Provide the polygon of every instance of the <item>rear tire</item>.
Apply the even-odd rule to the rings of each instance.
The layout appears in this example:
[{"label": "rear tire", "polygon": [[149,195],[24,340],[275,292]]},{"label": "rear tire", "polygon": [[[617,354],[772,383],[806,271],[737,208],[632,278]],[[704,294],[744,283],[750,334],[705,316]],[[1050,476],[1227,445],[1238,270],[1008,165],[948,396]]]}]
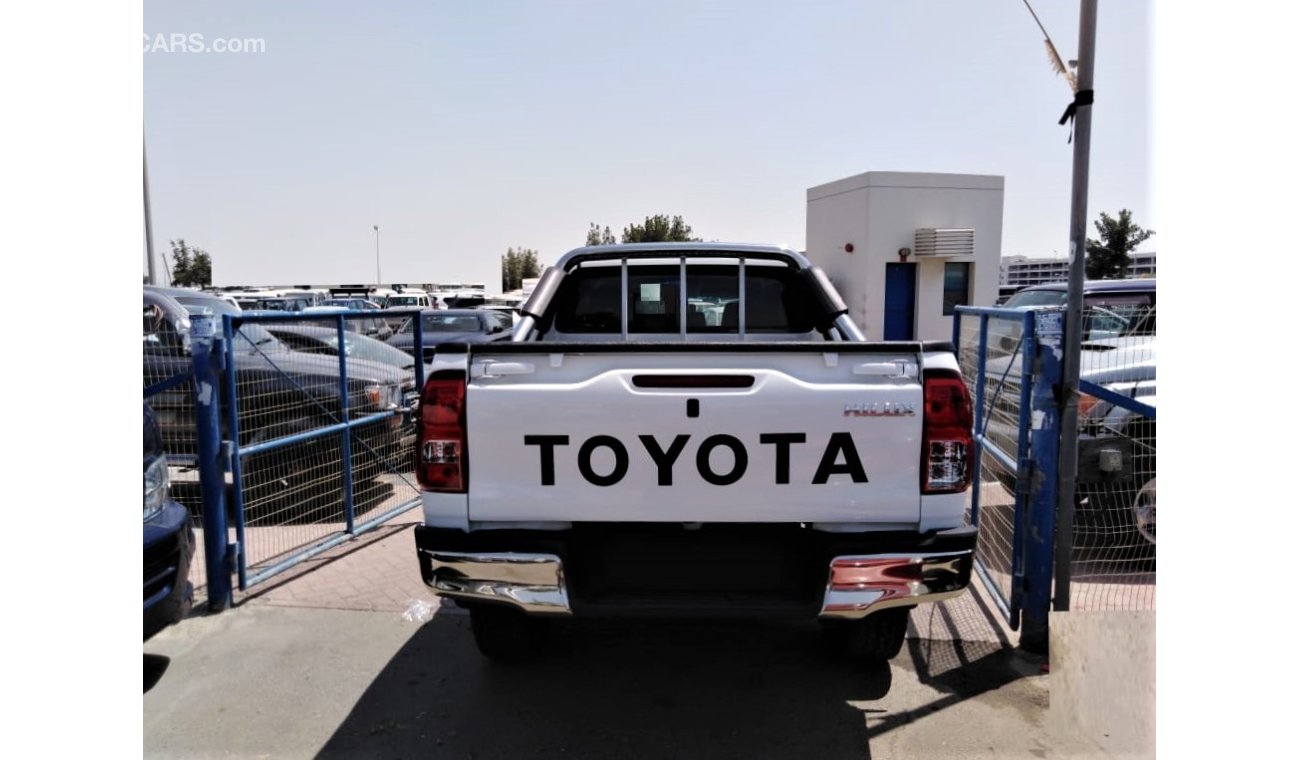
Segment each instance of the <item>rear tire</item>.
[{"label": "rear tire", "polygon": [[540,652],[547,632],[547,621],[530,617],[512,608],[492,606],[470,608],[470,620],[475,642],[481,654],[490,659],[503,662],[518,662],[533,658]]},{"label": "rear tire", "polygon": [[836,652],[853,660],[867,662],[885,662],[897,656],[901,650],[906,637],[910,608],[890,608],[873,613],[860,620],[842,621],[828,621],[826,632]]}]

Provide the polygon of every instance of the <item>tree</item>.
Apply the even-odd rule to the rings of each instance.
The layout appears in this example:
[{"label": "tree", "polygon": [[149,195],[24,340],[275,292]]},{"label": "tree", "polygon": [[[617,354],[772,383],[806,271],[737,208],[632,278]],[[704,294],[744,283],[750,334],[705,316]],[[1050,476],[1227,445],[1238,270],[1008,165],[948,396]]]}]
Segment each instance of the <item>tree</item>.
[{"label": "tree", "polygon": [[541,270],[536,251],[532,249],[521,248],[517,250],[511,246],[501,260],[502,292],[522,289],[522,279],[538,277]]},{"label": "tree", "polygon": [[615,244],[617,242],[608,225],[602,229],[594,223],[590,223],[585,245],[590,246]]},{"label": "tree", "polygon": [[681,242],[700,241],[701,238],[692,237],[692,228],[684,222],[680,216],[675,216],[670,219],[665,215],[659,214],[652,217],[647,217],[643,225],[631,224],[623,230],[621,243],[656,242]]},{"label": "tree", "polygon": [[200,248],[188,246],[184,239],[170,241],[173,262],[172,273],[172,285],[180,287],[203,287],[211,284],[211,259],[209,254]]},{"label": "tree", "polygon": [[1130,209],[1122,209],[1117,219],[1102,211],[1099,218],[1094,224],[1102,240],[1087,239],[1085,269],[1088,279],[1124,279],[1131,261],[1130,254],[1142,243],[1154,235],[1155,231],[1144,229],[1133,223]]}]

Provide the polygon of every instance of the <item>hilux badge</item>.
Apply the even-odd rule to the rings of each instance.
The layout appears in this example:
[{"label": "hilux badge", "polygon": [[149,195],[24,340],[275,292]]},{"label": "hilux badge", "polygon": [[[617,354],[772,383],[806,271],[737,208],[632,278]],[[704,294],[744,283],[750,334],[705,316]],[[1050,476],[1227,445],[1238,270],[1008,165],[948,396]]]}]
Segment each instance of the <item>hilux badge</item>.
[{"label": "hilux badge", "polygon": [[872,403],[846,404],[844,408],[843,417],[884,417],[915,416],[915,404],[908,402],[874,402]]}]

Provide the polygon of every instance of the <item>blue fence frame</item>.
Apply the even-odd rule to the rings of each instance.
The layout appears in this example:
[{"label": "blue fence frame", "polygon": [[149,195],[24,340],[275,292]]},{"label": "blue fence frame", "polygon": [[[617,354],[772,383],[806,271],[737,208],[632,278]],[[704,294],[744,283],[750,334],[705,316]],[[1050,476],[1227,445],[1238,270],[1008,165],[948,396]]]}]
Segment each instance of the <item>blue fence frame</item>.
[{"label": "blue fence frame", "polygon": [[[342,434],[342,462],[352,462],[353,431],[364,426],[378,424],[403,413],[399,410],[390,410],[351,420],[349,413],[347,361],[347,351],[339,351],[339,420],[334,424],[246,446],[239,445],[239,400],[235,374],[234,339],[242,324],[334,320],[339,346],[346,346],[346,321],[348,317],[365,318],[372,316],[363,311],[330,314],[265,313],[242,315],[222,315],[222,332],[225,354],[225,400],[229,439],[223,443],[233,480],[237,487],[233,489],[236,542],[235,561],[239,590],[244,590],[375,527],[412,508],[418,501],[406,502],[358,524],[355,518],[355,495],[351,466],[342,467],[345,528],[343,532],[303,547],[270,566],[250,575],[248,568],[248,557],[240,548],[247,546],[244,495],[241,486],[244,460],[249,457],[332,436]],[[413,330],[417,352],[423,344],[423,323],[417,317],[419,310],[384,312],[388,316],[408,315],[414,318]],[[424,363],[417,358],[414,363],[417,391],[424,385]],[[285,372],[284,377],[297,387],[296,381]]]},{"label": "blue fence frame", "polygon": [[[974,569],[1014,631],[1023,627],[1022,638],[1045,638],[1048,614],[1050,609],[1055,512],[1056,455],[1060,421],[1053,387],[1059,382],[1060,312],[1029,311],[991,307],[957,307],[952,331],[959,358],[966,351],[975,350],[975,467],[971,512],[973,524],[980,526],[980,486],[983,458],[986,453],[1015,478],[1012,532],[1007,552],[1010,557],[1010,587],[1004,591],[977,556]],[[994,394],[1000,393],[1017,363],[1019,367],[1015,453],[1003,451],[987,432],[997,398],[985,398],[992,378]],[[988,364],[989,322],[1019,323],[1021,336],[999,377],[991,376]],[[978,338],[974,346],[963,345],[963,320],[978,319]],[[992,539],[981,530],[981,543]]]},{"label": "blue fence frame", "polygon": [[[353,418],[349,414],[348,353],[338,353],[338,418],[335,423],[242,447],[239,443],[239,396],[235,358],[235,337],[243,324],[333,320],[340,346],[347,344],[346,321],[350,318],[372,318],[374,313],[359,311],[330,314],[257,313],[221,316],[219,329],[214,314],[192,314],[189,370],[147,385],[142,395],[147,399],[188,384],[193,399],[199,481],[202,503],[202,522],[209,611],[221,611],[233,603],[232,576],[238,576],[238,589],[244,590],[383,523],[419,504],[418,498],[406,501],[358,523],[351,464],[354,430],[381,423],[405,412],[400,408]],[[344,530],[323,539],[310,542],[255,573],[249,573],[242,472],[245,459],[331,436],[341,436]],[[414,360],[415,390],[422,388],[425,378],[425,362]],[[418,353],[424,342],[422,320],[415,319],[413,329]],[[230,522],[227,518],[227,472],[232,478]],[[385,312],[386,316],[417,316],[420,311],[414,310]],[[282,371],[289,384],[297,385],[295,379]]]},{"label": "blue fence frame", "polygon": [[195,410],[197,456],[203,505],[202,516],[205,564],[209,610],[222,611],[231,604],[230,549],[226,542],[227,530],[224,491],[224,467],[221,452],[218,390],[219,386],[220,351],[214,353],[214,323],[211,315],[200,314],[191,316],[191,370],[164,379],[145,387],[143,392],[144,400],[189,383]]}]

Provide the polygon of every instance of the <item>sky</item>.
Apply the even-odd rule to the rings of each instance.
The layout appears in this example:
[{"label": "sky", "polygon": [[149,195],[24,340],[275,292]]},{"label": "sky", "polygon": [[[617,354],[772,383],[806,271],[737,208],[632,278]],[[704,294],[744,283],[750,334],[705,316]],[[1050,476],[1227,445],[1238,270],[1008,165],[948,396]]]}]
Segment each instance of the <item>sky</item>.
[{"label": "sky", "polygon": [[[903,2],[320,2],[308,5],[255,2],[148,2],[144,3],[144,122],[156,248],[180,238],[211,253],[215,284],[482,282],[498,290],[500,257],[510,246],[536,249],[543,264],[582,244],[591,221],[618,231],[653,214],[681,215],[702,239],[804,245],[806,188],[869,170],[992,174],[1005,176],[1003,255],[1067,255],[1072,155],[1068,128],[1057,123],[1072,93],[1050,66],[1042,35],[1022,0],[914,0]],[[1088,217],[1130,208],[1138,225],[1159,231],[1150,192],[1151,10],[1146,2],[1104,3],[1099,15]],[[1078,3],[1034,0],[1033,6],[1064,59],[1077,55]],[[261,52],[187,52],[170,42],[173,35],[202,35],[202,41],[260,39]],[[1141,249],[1158,250],[1158,234]]]}]

